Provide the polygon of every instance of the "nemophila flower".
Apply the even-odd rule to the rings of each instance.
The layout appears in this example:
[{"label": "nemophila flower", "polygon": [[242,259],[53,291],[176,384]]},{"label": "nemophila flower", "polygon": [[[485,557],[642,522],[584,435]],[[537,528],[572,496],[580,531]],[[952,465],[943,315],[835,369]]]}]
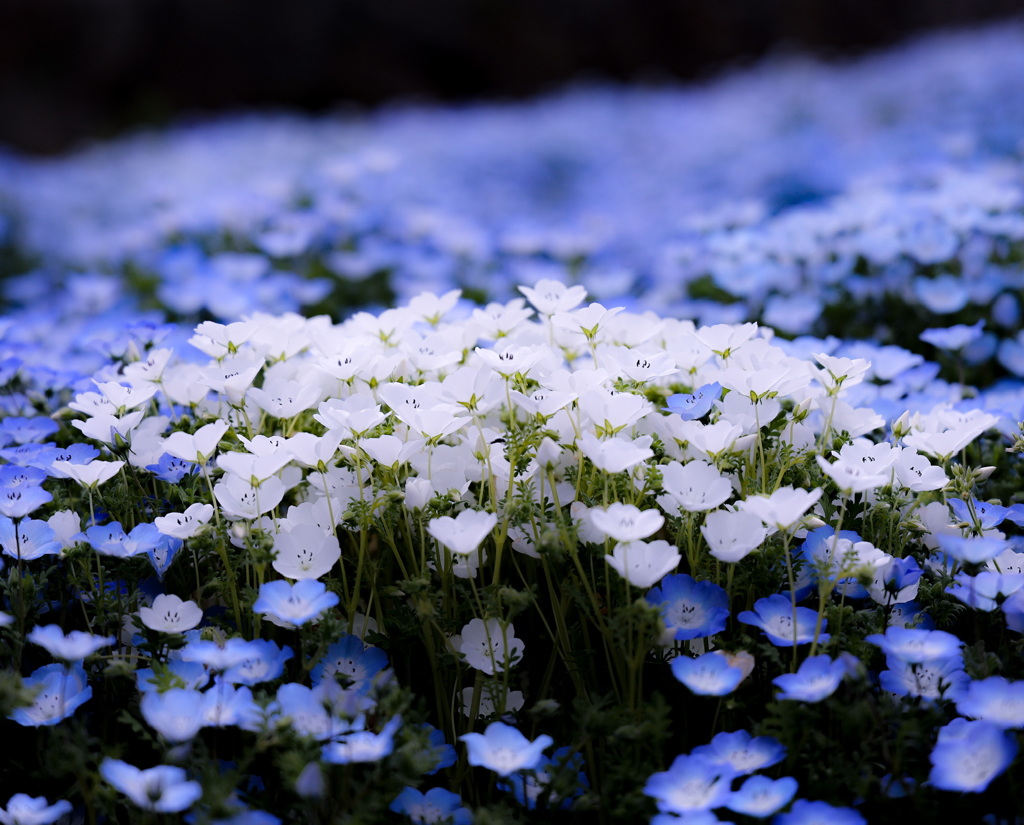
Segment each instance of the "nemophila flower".
[{"label": "nemophila flower", "polygon": [[159,813],[179,813],[191,807],[202,795],[202,787],[199,782],[187,779],[186,771],[180,767],[160,765],[143,771],[123,761],[107,757],[100,765],[100,775],[114,788],[124,794],[135,804],[142,809]]},{"label": "nemophila flower", "polygon": [[955,700],[962,694],[971,679],[963,669],[963,661],[960,655],[944,658],[932,659],[922,662],[910,662],[891,656],[887,658],[888,669],[879,673],[879,683],[882,689],[899,696],[917,697],[928,700],[950,699]]},{"label": "nemophila flower", "polygon": [[979,528],[985,531],[995,528],[1005,519],[1010,512],[1010,508],[972,498],[967,502],[959,498],[949,498],[947,503],[954,516],[961,522],[971,527]]},{"label": "nemophila flower", "polygon": [[0,808],[0,824],[5,825],[50,825],[65,816],[71,813],[72,809],[71,803],[65,800],[60,800],[51,805],[45,797],[31,797],[25,794],[19,793],[13,795],[8,801],[5,808]]},{"label": "nemophila flower", "polygon": [[285,663],[295,655],[289,646],[280,647],[271,640],[255,639],[244,643],[248,654],[242,661],[224,670],[221,678],[227,683],[251,686],[279,678],[283,674]]},{"label": "nemophila flower", "polygon": [[824,632],[827,622],[824,618],[818,627],[818,614],[814,610],[804,607],[793,607],[790,599],[780,594],[774,594],[769,597],[758,599],[754,605],[754,611],[742,611],[737,617],[739,621],[761,628],[772,643],[778,646],[791,646],[809,643],[816,639],[820,643],[827,642],[831,635]]},{"label": "nemophila flower", "polygon": [[416,825],[472,825],[472,815],[470,810],[462,806],[462,799],[458,794],[440,787],[430,789],[424,793],[416,788],[405,787],[389,805],[391,811],[407,816]]},{"label": "nemophila flower", "polygon": [[731,769],[698,755],[679,755],[667,771],[655,773],[648,778],[642,793],[655,800],[659,811],[683,816],[724,806],[731,792],[730,786],[735,774]]},{"label": "nemophila flower", "polygon": [[668,406],[664,408],[668,412],[677,414],[684,420],[692,420],[702,418],[711,410],[715,402],[721,397],[722,385],[716,381],[702,386],[690,394],[672,394],[667,400]]},{"label": "nemophila flower", "polygon": [[12,416],[4,419],[0,424],[0,438],[20,444],[40,441],[57,432],[60,426],[57,422],[46,416],[41,415],[32,417]]},{"label": "nemophila flower", "polygon": [[326,532],[316,524],[300,523],[274,534],[274,558],[272,564],[273,568],[284,577],[296,580],[318,578],[328,573],[341,558],[341,550],[337,539],[331,532]]},{"label": "nemophila flower", "polygon": [[457,650],[470,666],[489,675],[503,672],[521,660],[525,645],[514,634],[514,627],[509,623],[503,623],[494,617],[484,620],[476,618],[465,625],[457,642],[453,638],[453,644],[457,644]]},{"label": "nemophila flower", "polygon": [[932,764],[928,782],[941,790],[978,793],[985,791],[991,782],[1006,770],[1017,754],[1018,745],[1012,733],[988,721],[972,721],[958,718],[939,729],[938,740],[929,757]]},{"label": "nemophila flower", "polygon": [[521,770],[535,769],[541,762],[543,751],[553,743],[553,739],[544,733],[533,740],[529,740],[515,728],[500,722],[491,722],[483,733],[467,733],[458,738],[467,745],[469,765],[486,768],[504,777]]},{"label": "nemophila flower", "polygon": [[283,627],[295,628],[316,619],[325,611],[337,605],[340,601],[338,596],[332,592],[327,591],[325,584],[315,579],[303,579],[291,584],[282,580],[264,583],[260,588],[258,596],[252,608],[255,613],[264,615],[268,620]]},{"label": "nemophila flower", "polygon": [[846,664],[840,659],[833,660],[826,654],[806,658],[801,664],[796,673],[787,673],[774,678],[771,682],[781,689],[776,698],[780,700],[792,700],[813,703],[819,702],[833,694],[848,671]]},{"label": "nemophila flower", "polygon": [[497,515],[481,510],[465,509],[454,518],[445,516],[431,519],[427,526],[427,532],[454,554],[467,555],[475,551],[494,528],[497,523]]},{"label": "nemophila flower", "polygon": [[820,487],[810,491],[787,486],[779,488],[769,496],[758,495],[750,496],[738,502],[737,508],[756,515],[767,525],[782,531],[787,531],[801,521],[807,511],[821,496],[823,491]]},{"label": "nemophila flower", "polygon": [[551,316],[561,312],[570,312],[575,309],[585,300],[587,292],[586,287],[579,285],[569,286],[558,281],[544,278],[537,281],[533,287],[519,286],[518,289],[541,315]]},{"label": "nemophila flower", "polygon": [[230,424],[222,418],[209,424],[204,425],[191,434],[179,431],[172,433],[164,439],[164,452],[174,457],[201,465],[205,465],[216,451],[221,439],[230,428]]},{"label": "nemophila flower", "polygon": [[677,568],[681,560],[681,556],[676,547],[663,540],[648,542],[635,540],[617,544],[611,555],[605,554],[605,561],[621,576],[634,586],[642,588],[649,588],[669,573]]},{"label": "nemophila flower", "polygon": [[785,758],[786,748],[776,739],[769,736],[751,736],[745,729],[732,732],[717,733],[709,744],[698,746],[691,751],[691,755],[705,758],[714,764],[728,769],[738,776],[746,775],[779,763]]},{"label": "nemophila flower", "polygon": [[947,327],[926,329],[919,335],[920,339],[940,349],[951,351],[959,351],[982,336],[985,323],[983,319],[972,325],[957,324]]},{"label": "nemophila flower", "polygon": [[992,560],[1007,548],[1006,540],[990,536],[973,536],[967,537],[952,535],[940,534],[938,538],[939,548],[945,553],[960,562],[979,564]]},{"label": "nemophila flower", "polygon": [[315,664],[309,675],[314,685],[325,679],[335,679],[341,682],[344,686],[365,694],[372,689],[376,677],[388,664],[387,654],[379,648],[367,645],[356,635],[346,635],[329,647],[323,657]]},{"label": "nemophila flower", "polygon": [[642,511],[633,505],[616,502],[604,509],[594,508],[590,510],[590,517],[593,524],[607,536],[619,542],[631,542],[649,537],[664,525],[664,516],[655,509]]},{"label": "nemophila flower", "polygon": [[169,513],[154,519],[154,524],[160,532],[164,535],[184,540],[195,536],[213,517],[214,509],[212,505],[204,502],[197,502],[189,506],[183,513]]},{"label": "nemophila flower", "polygon": [[86,489],[95,490],[100,485],[114,477],[124,465],[124,461],[93,461],[86,464],[76,464],[69,462],[55,462],[53,466],[55,475],[73,480]]},{"label": "nemophila flower", "polygon": [[149,470],[160,479],[171,484],[179,484],[184,477],[197,471],[199,465],[195,463],[169,454],[165,452],[159,458],[157,462],[146,465],[145,469]]},{"label": "nemophila flower", "polygon": [[12,519],[20,519],[35,511],[40,507],[52,501],[52,495],[41,487],[27,484],[15,486],[0,486],[0,515]]},{"label": "nemophila flower", "polygon": [[191,639],[180,651],[181,659],[187,662],[197,662],[211,670],[222,672],[243,662],[251,653],[248,642],[241,638],[233,637],[225,640],[221,643],[215,641],[202,639]]},{"label": "nemophila flower", "polygon": [[770,532],[770,528],[766,527],[759,516],[753,513],[739,510],[724,509],[713,511],[707,514],[701,528],[701,532],[707,542],[710,554],[716,559],[729,563],[738,562],[759,548]]},{"label": "nemophila flower", "polygon": [[195,628],[203,619],[203,610],[192,600],[184,601],[179,597],[173,594],[160,594],[155,597],[151,606],[142,606],[137,613],[144,626],[152,630],[168,633],[180,633]]},{"label": "nemophila flower", "polygon": [[875,568],[873,579],[867,587],[868,594],[875,603],[889,606],[912,601],[918,596],[919,584],[923,571],[912,556],[901,558],[891,558]]},{"label": "nemophila flower", "polygon": [[673,639],[677,641],[707,637],[724,630],[729,614],[728,599],[724,590],[713,582],[705,581],[698,582],[688,574],[666,576],[662,579],[660,585],[651,589],[645,597],[649,603],[660,607],[663,620]]},{"label": "nemophila flower", "polygon": [[52,726],[73,715],[78,708],[92,696],[92,688],[88,684],[86,673],[80,665],[65,665],[51,664],[39,668],[23,681],[24,686],[34,693],[32,704],[15,709],[8,717],[22,726],[31,727]]},{"label": "nemophila flower", "polygon": [[725,807],[734,812],[758,818],[768,817],[787,805],[794,797],[798,789],[798,781],[792,777],[784,777],[773,780],[766,776],[754,775],[747,778],[739,789],[732,792],[725,803]]},{"label": "nemophila flower", "polygon": [[697,459],[683,464],[672,462],[661,466],[663,494],[657,499],[660,506],[672,515],[682,512],[699,512],[712,510],[726,501],[733,493],[732,484],[715,467]]},{"label": "nemophila flower", "polygon": [[584,433],[578,441],[579,450],[600,470],[610,473],[623,472],[652,457],[654,452],[649,448],[652,441],[648,436],[630,440],[614,437],[602,440],[589,433]]},{"label": "nemophila flower", "polygon": [[865,641],[880,647],[887,657],[901,660],[908,663],[919,663],[959,656],[962,645],[961,640],[953,634],[943,631],[891,626],[882,634],[873,634],[865,637]]},{"label": "nemophila flower", "polygon": [[1016,573],[1002,574],[987,570],[972,576],[962,573],[956,575],[954,584],[945,588],[945,592],[949,593],[968,606],[984,612],[992,612],[1009,596],[1024,587],[1024,574]]},{"label": "nemophila flower", "polygon": [[796,800],[788,812],[777,815],[772,821],[772,825],[867,825],[867,820],[853,808],[833,806],[827,803],[820,801]]},{"label": "nemophila flower", "polygon": [[289,725],[299,735],[308,736],[319,741],[326,741],[351,729],[351,721],[364,711],[369,703],[365,698],[352,693],[342,691],[336,683],[323,682],[312,688],[298,683],[288,682],[279,687],[275,696],[275,725]]},{"label": "nemophila flower", "polygon": [[1000,676],[993,676],[985,679],[971,681],[962,695],[957,698],[956,705],[958,712],[966,717],[987,721],[1001,728],[1024,728],[1024,681],[1012,681]]},{"label": "nemophila flower", "polygon": [[144,693],[140,705],[141,714],[148,724],[164,737],[168,742],[177,743],[189,741],[195,737],[204,724],[201,711],[203,696],[198,690],[173,688],[162,692],[152,691]]},{"label": "nemophila flower", "polygon": [[16,523],[6,516],[0,516],[0,546],[6,555],[24,561],[31,561],[47,555],[60,554],[63,545],[58,541],[54,531],[47,522],[33,519],[21,519]]},{"label": "nemophila flower", "polygon": [[733,665],[725,654],[717,651],[712,651],[695,658],[691,658],[685,655],[679,656],[672,660],[671,667],[673,675],[692,692],[699,695],[722,696],[729,694],[736,688],[746,675],[741,668]]},{"label": "nemophila flower", "polygon": [[522,691],[511,690],[502,685],[497,679],[488,679],[483,682],[478,692],[474,686],[464,688],[461,692],[461,710],[466,717],[484,719],[497,715],[513,714],[522,709],[525,703],[525,697]]},{"label": "nemophila flower", "polygon": [[394,747],[394,736],[401,724],[401,719],[398,715],[390,719],[378,733],[363,729],[366,717],[360,716],[353,724],[351,730],[322,746],[321,757],[322,761],[332,764],[344,764],[376,762],[391,754]]},{"label": "nemophila flower", "polygon": [[199,662],[186,661],[179,659],[170,659],[169,661],[154,668],[141,668],[135,671],[136,686],[140,693],[173,687],[198,690],[204,688],[210,680],[210,675],[206,668]]},{"label": "nemophila flower", "polygon": [[55,624],[43,626],[37,625],[26,636],[27,641],[45,648],[53,657],[68,662],[79,662],[104,648],[115,644],[116,640],[114,636],[102,636],[75,630],[65,634],[60,626]]}]

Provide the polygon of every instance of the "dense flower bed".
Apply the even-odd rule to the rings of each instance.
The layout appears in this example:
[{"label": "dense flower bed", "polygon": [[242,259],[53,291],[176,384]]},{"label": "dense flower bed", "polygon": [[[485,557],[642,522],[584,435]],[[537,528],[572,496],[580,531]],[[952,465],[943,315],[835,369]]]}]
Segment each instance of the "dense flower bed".
[{"label": "dense flower bed", "polygon": [[1006,29],[939,38],[841,68],[783,62],[684,92],[586,89],[516,107],[395,111],[365,121],[252,118],[140,136],[46,164],[9,157],[2,167],[5,317],[0,324],[0,546],[4,555],[0,710],[9,755],[0,761],[4,822],[127,822],[187,815],[194,822],[688,821],[879,822],[939,814],[1013,822],[1024,805],[1017,753],[1024,720],[1024,497],[1019,494],[1024,361],[1020,322],[1024,251],[1024,34]]}]

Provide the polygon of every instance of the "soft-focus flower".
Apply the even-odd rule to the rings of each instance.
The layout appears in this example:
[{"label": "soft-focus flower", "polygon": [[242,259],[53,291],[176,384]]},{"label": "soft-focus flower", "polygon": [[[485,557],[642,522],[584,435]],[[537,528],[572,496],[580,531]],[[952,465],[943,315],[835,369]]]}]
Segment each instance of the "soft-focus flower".
[{"label": "soft-focus flower", "polygon": [[801,607],[794,608],[789,598],[780,594],[775,594],[769,597],[759,599],[755,602],[754,611],[742,611],[737,617],[739,621],[756,626],[762,629],[772,643],[778,646],[791,646],[809,643],[816,639],[820,643],[826,642],[830,637],[824,630],[827,623],[825,619],[821,619],[819,626],[817,613],[809,608]]},{"label": "soft-focus flower", "polygon": [[0,824],[5,825],[50,825],[62,817],[71,813],[72,809],[71,803],[65,800],[61,800],[51,805],[45,797],[31,797],[22,793],[17,793],[10,798],[5,808],[0,809]]},{"label": "soft-focus flower", "polygon": [[973,721],[957,718],[940,729],[937,742],[929,757],[932,764],[929,780],[934,787],[950,791],[980,793],[1011,764],[1017,753],[1018,748],[1016,740],[1010,732],[988,721]]},{"label": "soft-focus flower", "polygon": [[543,751],[553,743],[552,738],[544,733],[531,742],[516,729],[501,722],[491,722],[483,733],[467,733],[458,738],[467,745],[469,765],[484,767],[502,776],[508,776],[517,771],[536,768],[541,760]]},{"label": "soft-focus flower", "polygon": [[674,546],[663,540],[648,542],[635,540],[618,544],[610,555],[605,555],[605,561],[621,576],[634,586],[642,588],[650,587],[670,572],[676,569],[682,557]]},{"label": "soft-focus flower", "polygon": [[332,592],[328,591],[325,584],[315,579],[302,579],[293,584],[283,581],[265,582],[260,588],[258,597],[253,605],[253,611],[284,627],[297,627],[316,619],[325,611],[337,605],[341,599]]},{"label": "soft-focus flower", "polygon": [[185,770],[179,767],[162,765],[142,770],[120,760],[107,757],[100,765],[100,774],[107,782],[141,808],[159,813],[179,813],[191,807],[202,796],[202,786],[196,781],[187,779]]}]

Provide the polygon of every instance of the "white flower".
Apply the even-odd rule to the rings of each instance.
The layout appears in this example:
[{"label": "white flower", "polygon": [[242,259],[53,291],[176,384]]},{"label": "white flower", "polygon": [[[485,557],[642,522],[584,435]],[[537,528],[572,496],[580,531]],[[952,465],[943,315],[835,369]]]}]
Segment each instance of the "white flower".
[{"label": "white flower", "polygon": [[328,573],[340,559],[341,551],[337,538],[314,523],[301,523],[277,533],[274,538],[274,559],[272,563],[273,568],[284,577],[295,580],[306,579],[315,579]]},{"label": "white flower", "polygon": [[139,609],[138,615],[143,624],[151,630],[169,633],[181,633],[195,628],[203,618],[203,610],[192,600],[184,601],[178,596],[171,594],[160,594],[155,598],[151,607],[143,607]]},{"label": "white flower", "polygon": [[636,540],[617,545],[611,555],[605,555],[606,562],[631,584],[641,588],[649,588],[659,581],[666,575],[676,569],[681,560],[681,556],[676,547],[663,540],[648,542]]},{"label": "white flower", "polygon": [[467,509],[462,511],[454,518],[445,516],[431,519],[427,527],[427,532],[453,553],[459,555],[468,555],[476,550],[497,524],[497,515],[483,511]]},{"label": "white flower", "polygon": [[201,427],[193,434],[181,432],[174,432],[165,439],[163,443],[164,451],[173,456],[187,461],[205,464],[216,450],[222,436],[226,433],[230,426],[227,421],[221,419]]},{"label": "white flower", "polygon": [[590,512],[591,523],[607,536],[621,542],[628,542],[649,537],[658,531],[664,523],[664,516],[655,509],[642,511],[633,505],[616,502],[610,505],[604,510],[595,507]]},{"label": "white flower", "polygon": [[156,517],[153,522],[161,534],[181,539],[191,538],[197,534],[203,526],[209,522],[215,510],[211,504],[198,502],[191,505],[182,513],[170,513],[164,516]]},{"label": "white flower", "polygon": [[783,531],[789,529],[802,519],[805,513],[820,497],[823,491],[820,487],[810,491],[789,486],[777,490],[769,496],[755,495],[739,502],[737,506],[741,510],[755,514],[767,525]]},{"label": "white flower", "polygon": [[706,516],[701,531],[708,545],[711,555],[717,559],[730,563],[737,562],[758,548],[768,535],[769,530],[755,513],[725,509],[713,511]]},{"label": "white flower", "polygon": [[489,675],[502,672],[521,661],[525,644],[515,637],[512,624],[503,625],[498,619],[490,618],[486,622],[476,617],[463,627],[461,637],[454,637],[452,643],[470,666]]}]

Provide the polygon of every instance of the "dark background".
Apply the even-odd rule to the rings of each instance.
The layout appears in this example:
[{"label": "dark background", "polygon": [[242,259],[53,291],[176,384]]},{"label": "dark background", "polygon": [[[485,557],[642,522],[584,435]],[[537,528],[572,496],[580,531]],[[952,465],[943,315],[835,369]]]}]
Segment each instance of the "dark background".
[{"label": "dark background", "polygon": [[322,111],[343,104],[369,106],[394,99],[443,100],[518,97],[549,89],[577,77],[656,81],[697,78],[774,51],[809,51],[829,56],[848,54],[892,43],[921,30],[974,24],[1024,13],[1024,0],[277,0],[0,0],[0,144],[34,153],[53,153],[145,123],[162,123],[176,117],[259,105]]}]

